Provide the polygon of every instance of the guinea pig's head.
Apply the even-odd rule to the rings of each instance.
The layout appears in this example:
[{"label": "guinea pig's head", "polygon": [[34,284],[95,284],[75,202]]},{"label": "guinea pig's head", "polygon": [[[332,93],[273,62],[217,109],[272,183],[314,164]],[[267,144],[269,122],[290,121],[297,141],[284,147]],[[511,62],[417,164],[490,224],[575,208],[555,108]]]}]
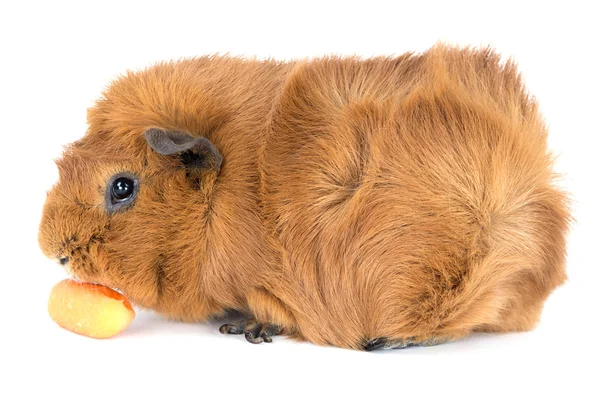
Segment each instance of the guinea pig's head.
[{"label": "guinea pig's head", "polygon": [[57,163],[60,178],[47,195],[38,236],[39,244],[44,254],[62,264],[72,276],[83,281],[100,283],[123,291],[128,298],[139,305],[166,311],[174,301],[193,304],[192,297],[197,296],[202,277],[197,271],[202,261],[205,245],[202,237],[206,232],[211,206],[211,196],[223,160],[216,146],[198,131],[174,129],[175,123],[165,121],[170,127],[159,126],[160,120],[150,118],[140,110],[137,114],[109,97],[97,104],[88,114],[89,130],[82,139],[68,146]]}]

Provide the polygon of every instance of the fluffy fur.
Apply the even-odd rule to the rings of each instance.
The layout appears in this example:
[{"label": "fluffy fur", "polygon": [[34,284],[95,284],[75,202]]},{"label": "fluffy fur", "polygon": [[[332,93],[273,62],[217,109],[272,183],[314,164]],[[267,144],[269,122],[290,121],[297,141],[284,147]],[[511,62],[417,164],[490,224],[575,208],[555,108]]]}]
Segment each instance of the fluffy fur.
[{"label": "fluffy fur", "polygon": [[[51,258],[69,257],[68,269],[78,279],[97,282],[122,290],[131,301],[175,319],[201,321],[234,309],[284,328],[286,334],[315,343],[360,349],[368,339],[430,343],[455,339],[475,331],[514,331],[534,328],[547,295],[565,280],[565,237],[570,219],[566,195],[555,186],[545,127],[534,100],[526,92],[513,62],[503,63],[491,49],[465,49],[439,45],[424,53],[367,59],[330,57],[307,61],[284,62],[208,57],[159,64],[114,81],[88,114],[89,130],[83,138],[69,146],[58,163],[61,179],[48,194],[39,234],[40,247]],[[147,143],[143,134],[152,127],[208,138],[224,158],[220,170],[189,171],[178,156],[158,155]],[[108,179],[120,172],[132,173],[140,179],[140,191],[132,207],[112,215],[106,211],[105,196]]]}]

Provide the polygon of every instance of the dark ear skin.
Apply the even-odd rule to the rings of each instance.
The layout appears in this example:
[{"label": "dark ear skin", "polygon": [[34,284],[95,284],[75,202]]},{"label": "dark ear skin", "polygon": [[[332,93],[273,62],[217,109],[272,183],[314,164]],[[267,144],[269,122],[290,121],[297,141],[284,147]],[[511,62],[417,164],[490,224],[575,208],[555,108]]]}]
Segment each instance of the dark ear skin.
[{"label": "dark ear skin", "polygon": [[218,151],[210,141],[203,137],[196,138],[186,133],[177,131],[167,131],[157,128],[151,128],[144,133],[145,138],[152,149],[162,155],[177,155],[181,157],[182,162],[189,171],[199,172],[211,169],[218,172],[222,162],[222,157]]}]

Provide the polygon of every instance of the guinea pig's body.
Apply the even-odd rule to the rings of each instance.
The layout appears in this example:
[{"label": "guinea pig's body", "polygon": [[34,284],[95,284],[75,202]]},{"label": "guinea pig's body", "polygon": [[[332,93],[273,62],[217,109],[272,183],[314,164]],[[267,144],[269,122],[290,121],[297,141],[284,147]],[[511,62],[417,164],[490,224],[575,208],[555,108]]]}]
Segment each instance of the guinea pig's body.
[{"label": "guinea pig's body", "polygon": [[[216,57],[162,64],[117,80],[88,115],[90,127],[86,137],[72,145],[59,163],[62,178],[49,194],[40,231],[40,245],[47,255],[65,260],[72,275],[121,289],[133,302],[178,319],[197,321],[220,315],[230,308],[246,313],[252,320],[224,326],[222,332],[245,333],[250,342],[270,341],[270,336],[281,332],[316,343],[368,350],[434,344],[458,338],[476,330],[507,331],[532,329],[550,292],[564,281],[565,237],[569,220],[566,195],[553,185],[552,158],[546,147],[546,130],[535,103],[526,93],[513,64],[501,64],[493,51],[436,47],[421,55],[408,54],[397,58],[327,58],[304,62],[283,63]],[[137,190],[126,207],[117,208],[111,183],[125,173]]]}]

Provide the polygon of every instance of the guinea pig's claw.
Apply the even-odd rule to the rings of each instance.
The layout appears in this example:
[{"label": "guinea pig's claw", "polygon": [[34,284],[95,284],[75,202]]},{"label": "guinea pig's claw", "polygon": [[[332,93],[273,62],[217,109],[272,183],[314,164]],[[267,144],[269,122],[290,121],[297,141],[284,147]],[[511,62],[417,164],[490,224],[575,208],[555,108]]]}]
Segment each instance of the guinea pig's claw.
[{"label": "guinea pig's claw", "polygon": [[372,351],[384,347],[386,343],[387,338],[379,337],[381,338],[370,339],[365,341],[363,345],[363,350],[368,351]]},{"label": "guinea pig's claw", "polygon": [[263,342],[264,340],[262,336],[255,336],[255,333],[250,331],[246,331],[245,333],[245,337],[247,341],[254,344],[258,344]]},{"label": "guinea pig's claw", "polygon": [[243,328],[240,327],[234,324],[223,324],[219,329],[220,333],[225,334],[240,334],[244,332]]},{"label": "guinea pig's claw", "polygon": [[251,343],[257,344],[265,342],[270,344],[272,341],[272,336],[280,334],[282,330],[279,326],[268,323],[260,323],[252,318],[243,320],[228,324],[222,325],[219,330],[222,334],[240,334],[244,333],[246,340]]}]

